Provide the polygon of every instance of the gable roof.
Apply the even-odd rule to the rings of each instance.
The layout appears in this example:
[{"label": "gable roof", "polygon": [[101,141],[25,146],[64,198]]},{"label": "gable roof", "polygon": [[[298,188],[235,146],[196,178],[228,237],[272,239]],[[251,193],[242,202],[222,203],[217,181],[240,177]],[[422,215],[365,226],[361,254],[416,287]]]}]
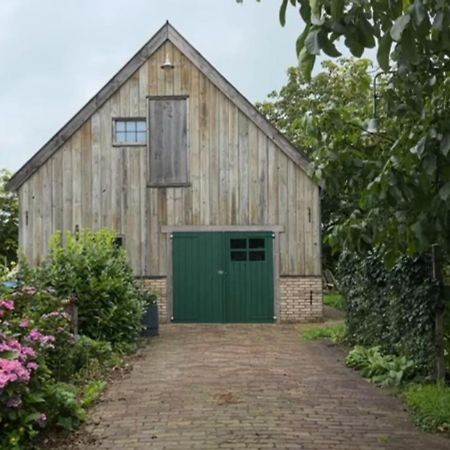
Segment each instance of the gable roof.
[{"label": "gable roof", "polygon": [[119,71],[94,97],[90,100],[28,161],[13,175],[6,188],[11,191],[15,191],[30,177],[115,93],[165,42],[169,41],[232,102],[251,120],[295,163],[306,172],[309,165],[309,160],[305,154],[297,148],[273,125],[259,112],[253,104],[249,101],[216,70],[177,30],[168,21],[156,33]]}]

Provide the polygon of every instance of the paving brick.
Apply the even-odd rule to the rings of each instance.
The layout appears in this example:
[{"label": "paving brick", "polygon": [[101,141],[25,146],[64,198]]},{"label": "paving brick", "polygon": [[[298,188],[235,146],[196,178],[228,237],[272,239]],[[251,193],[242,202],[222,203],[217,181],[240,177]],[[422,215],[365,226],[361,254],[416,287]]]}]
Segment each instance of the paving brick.
[{"label": "paving brick", "polygon": [[167,449],[174,450],[201,449],[205,450],[224,449],[386,450],[449,450],[450,440],[441,436],[422,433],[414,427],[401,401],[360,378],[358,374],[344,367],[342,351],[321,342],[303,342],[295,325],[167,325],[162,327],[161,336],[150,340],[135,359],[132,372],[109,387],[101,402],[90,411],[90,418],[73,440],[61,446],[59,450],[126,450]]}]

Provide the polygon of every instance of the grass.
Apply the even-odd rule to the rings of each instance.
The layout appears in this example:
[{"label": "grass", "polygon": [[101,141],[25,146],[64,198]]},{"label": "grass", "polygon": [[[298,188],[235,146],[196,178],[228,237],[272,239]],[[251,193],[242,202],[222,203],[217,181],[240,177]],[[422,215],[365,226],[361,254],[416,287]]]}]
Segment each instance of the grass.
[{"label": "grass", "polygon": [[315,326],[308,329],[303,332],[303,338],[306,340],[329,339],[336,343],[342,342],[345,340],[346,328],[344,322],[339,322],[334,324],[319,326]]},{"label": "grass", "polygon": [[345,310],[346,305],[345,304],[345,300],[341,294],[337,293],[331,293],[329,294],[325,294],[323,299],[323,303],[328,306],[333,307],[340,310]]},{"label": "grass", "polygon": [[445,431],[450,432],[450,387],[443,385],[411,385],[405,390],[404,394],[407,403],[413,413],[415,421],[420,428],[427,431]]}]

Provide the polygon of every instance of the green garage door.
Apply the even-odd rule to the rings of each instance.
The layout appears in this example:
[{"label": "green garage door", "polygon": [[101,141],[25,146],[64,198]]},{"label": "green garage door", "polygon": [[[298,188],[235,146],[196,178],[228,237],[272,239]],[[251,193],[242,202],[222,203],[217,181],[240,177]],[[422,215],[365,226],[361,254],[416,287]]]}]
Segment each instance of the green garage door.
[{"label": "green garage door", "polygon": [[201,322],[205,323],[224,322],[272,322],[274,314],[273,301],[273,240],[271,232],[200,232],[196,233],[173,233],[173,314],[175,322]]}]

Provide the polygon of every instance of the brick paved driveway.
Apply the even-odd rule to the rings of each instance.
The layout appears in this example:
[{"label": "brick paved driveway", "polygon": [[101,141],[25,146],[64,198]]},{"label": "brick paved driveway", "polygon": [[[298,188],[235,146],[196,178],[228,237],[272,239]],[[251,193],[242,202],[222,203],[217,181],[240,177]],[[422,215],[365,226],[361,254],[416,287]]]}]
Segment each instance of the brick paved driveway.
[{"label": "brick paved driveway", "polygon": [[301,342],[295,326],[263,325],[170,325],[163,328],[161,337],[154,339],[145,347],[132,372],[109,389],[102,402],[93,409],[90,420],[81,431],[82,443],[76,448],[125,450],[132,449],[234,449],[247,448],[364,450],[368,449],[431,450],[450,449],[450,441],[444,437],[422,433],[414,428],[400,401],[363,380],[342,364],[342,352],[322,342]]}]

